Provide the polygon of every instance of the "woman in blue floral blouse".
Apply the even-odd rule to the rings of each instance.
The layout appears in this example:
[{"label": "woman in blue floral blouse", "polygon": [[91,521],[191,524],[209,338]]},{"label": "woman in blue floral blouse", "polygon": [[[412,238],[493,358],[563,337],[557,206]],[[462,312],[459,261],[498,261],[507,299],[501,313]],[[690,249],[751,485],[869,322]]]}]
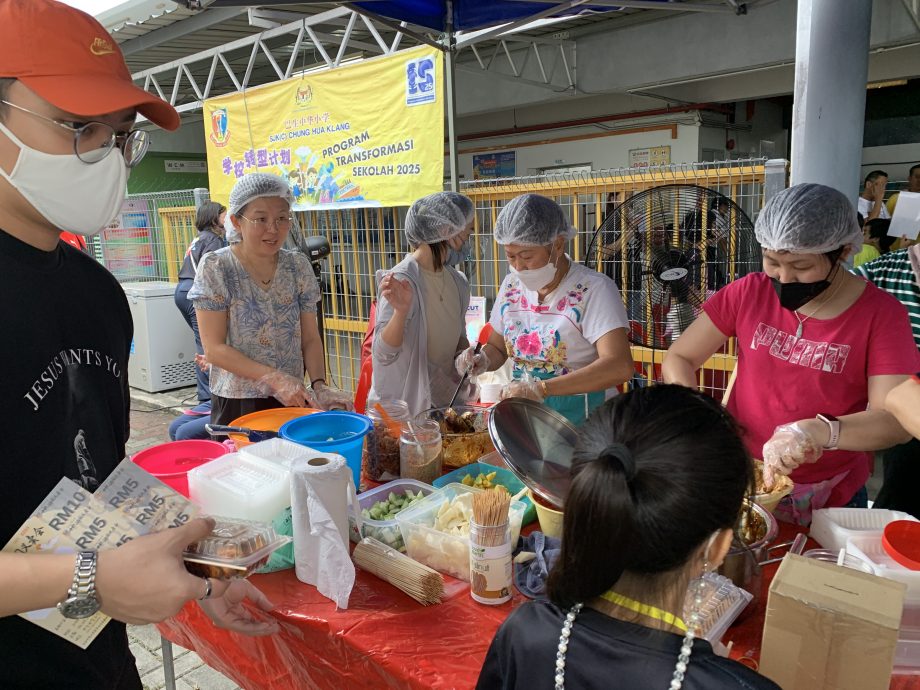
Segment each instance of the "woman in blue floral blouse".
[{"label": "woman in blue floral blouse", "polygon": [[[276,175],[253,173],[240,178],[231,193],[228,208],[230,221],[240,241],[204,256],[188,298],[194,303],[207,361],[211,365],[212,423],[223,424],[254,411],[286,406],[349,407],[351,396],[326,385],[324,353],[316,318],[320,290],[308,258],[298,251],[281,248],[294,223],[291,211],[292,196],[286,181]],[[309,372],[312,390],[308,390],[303,381]]]}]

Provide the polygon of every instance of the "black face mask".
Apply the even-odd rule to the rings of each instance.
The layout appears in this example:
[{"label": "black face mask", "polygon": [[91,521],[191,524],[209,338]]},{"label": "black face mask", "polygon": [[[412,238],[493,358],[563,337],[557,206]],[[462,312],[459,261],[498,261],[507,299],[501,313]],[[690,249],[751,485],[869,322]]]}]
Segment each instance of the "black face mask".
[{"label": "black face mask", "polygon": [[783,283],[777,279],[771,278],[774,287],[782,307],[792,311],[796,311],[829,288],[831,284],[830,277],[836,267],[836,263],[830,270],[826,278],[822,280],[808,283],[799,282]]}]

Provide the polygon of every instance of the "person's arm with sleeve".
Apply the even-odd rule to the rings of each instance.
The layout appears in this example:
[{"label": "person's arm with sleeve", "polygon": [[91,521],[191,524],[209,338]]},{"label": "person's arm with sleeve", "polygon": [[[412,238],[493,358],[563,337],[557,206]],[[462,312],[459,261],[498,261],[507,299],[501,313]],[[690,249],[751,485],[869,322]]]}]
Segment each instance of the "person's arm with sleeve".
[{"label": "person's arm with sleeve", "polygon": [[194,303],[202,342],[207,362],[237,376],[254,381],[285,405],[291,407],[304,407],[308,397],[304,383],[286,373],[255,361],[227,343],[229,292],[222,276],[216,254],[212,253],[203,258],[188,298]]},{"label": "person's arm with sleeve", "polygon": [[[920,367],[920,358],[912,334],[906,310],[902,305],[896,305],[896,309],[877,314],[875,320],[866,326],[869,335],[868,352],[868,406],[866,410],[839,417],[839,434],[836,449],[852,451],[876,451],[906,442],[911,436],[901,425],[896,417],[886,409],[886,398],[893,389],[907,379],[908,374],[894,373]],[[830,425],[820,419],[810,418],[781,425],[764,445],[763,456],[765,465],[764,480],[766,489],[772,487],[774,473],[788,474],[801,464],[817,462],[831,441]]]},{"label": "person's arm with sleeve", "polygon": [[913,437],[920,439],[920,373],[916,373],[908,380],[891,389],[885,400],[885,407]]}]

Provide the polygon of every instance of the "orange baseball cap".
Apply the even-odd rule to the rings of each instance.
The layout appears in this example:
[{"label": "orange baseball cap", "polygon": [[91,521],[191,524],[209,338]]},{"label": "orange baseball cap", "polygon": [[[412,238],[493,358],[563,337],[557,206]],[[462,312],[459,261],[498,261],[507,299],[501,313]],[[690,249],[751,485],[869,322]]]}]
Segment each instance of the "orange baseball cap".
[{"label": "orange baseball cap", "polygon": [[90,15],[55,0],[0,0],[0,77],[17,79],[42,98],[61,109],[80,116],[100,115],[128,108],[134,108],[153,123],[167,130],[176,130],[180,123],[179,115],[171,105],[134,84],[119,47],[109,33]]}]

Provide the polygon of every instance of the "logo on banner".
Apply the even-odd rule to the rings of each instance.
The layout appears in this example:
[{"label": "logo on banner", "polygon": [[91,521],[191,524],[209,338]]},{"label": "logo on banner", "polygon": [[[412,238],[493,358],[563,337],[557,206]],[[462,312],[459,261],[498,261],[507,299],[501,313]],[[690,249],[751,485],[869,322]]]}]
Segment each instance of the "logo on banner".
[{"label": "logo on banner", "polygon": [[411,106],[434,102],[436,98],[435,80],[436,70],[435,56],[425,56],[406,61],[406,104]]},{"label": "logo on banner", "polygon": [[219,108],[211,111],[211,133],[208,137],[216,147],[222,147],[227,145],[230,137],[228,126],[228,113],[226,108]]},{"label": "logo on banner", "polygon": [[309,105],[313,98],[313,92],[312,87],[308,84],[297,87],[295,94],[295,101],[298,107],[303,107]]}]

